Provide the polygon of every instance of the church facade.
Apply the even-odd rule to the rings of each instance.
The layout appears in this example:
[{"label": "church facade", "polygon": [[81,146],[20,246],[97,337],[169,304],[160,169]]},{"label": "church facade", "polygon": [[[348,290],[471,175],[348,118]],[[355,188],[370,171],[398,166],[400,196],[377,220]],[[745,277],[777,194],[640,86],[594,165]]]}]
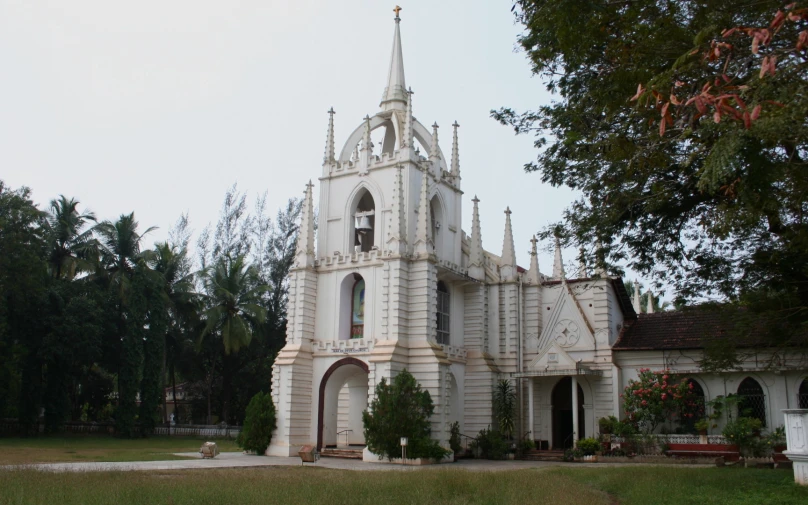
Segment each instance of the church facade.
[{"label": "church facade", "polygon": [[[808,402],[806,371],[785,366],[777,373],[757,362],[744,363],[748,370],[720,375],[699,372],[700,347],[686,337],[704,328],[664,314],[640,314],[639,300],[631,300],[621,279],[582,267],[572,276],[565,274],[558,244],[551,274],[540,273],[534,237],[528,269],[517,266],[510,210],[504,208],[502,238],[494,253],[483,248],[479,201],[473,198],[471,232],[461,230],[462,190],[457,124],[452,125],[449,155],[440,148],[437,123],[428,129],[413,116],[414,95],[405,83],[399,16],[397,12],[388,80],[377,113],[357,126],[339,151],[334,141],[334,111],[330,110],[325,151],[319,182],[319,216],[315,235],[313,184],[306,185],[296,257],[289,278],[287,342],[273,365],[272,394],[278,416],[268,455],[295,455],[302,445],[324,447],[365,444],[361,417],[382,378],[391,378],[406,368],[430,394],[436,407],[431,421],[433,437],[448,448],[450,424],[458,421],[462,433],[473,436],[493,423],[492,392],[499,379],[511,379],[519,400],[518,433],[551,448],[566,448],[582,437],[597,435],[597,419],[621,413],[620,393],[640,368],[671,369],[692,377],[708,398],[738,390],[756,396],[771,428],[783,423],[779,410]],[[375,146],[371,135],[383,139]]]}]

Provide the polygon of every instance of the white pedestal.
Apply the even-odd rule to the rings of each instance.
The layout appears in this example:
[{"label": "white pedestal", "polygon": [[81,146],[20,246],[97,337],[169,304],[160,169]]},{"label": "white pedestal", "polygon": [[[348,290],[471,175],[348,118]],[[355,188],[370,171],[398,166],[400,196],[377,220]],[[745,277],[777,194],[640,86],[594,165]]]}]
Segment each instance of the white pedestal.
[{"label": "white pedestal", "polygon": [[784,409],[787,446],[787,450],[783,452],[793,463],[795,483],[808,486],[808,409]]}]

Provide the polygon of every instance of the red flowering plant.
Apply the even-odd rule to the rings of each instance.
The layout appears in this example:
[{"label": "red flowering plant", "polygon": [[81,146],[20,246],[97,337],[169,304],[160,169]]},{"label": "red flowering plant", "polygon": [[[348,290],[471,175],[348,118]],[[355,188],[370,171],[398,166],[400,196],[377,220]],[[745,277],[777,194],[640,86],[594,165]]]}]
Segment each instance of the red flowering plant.
[{"label": "red flowering plant", "polygon": [[685,378],[677,379],[669,370],[653,371],[647,368],[639,369],[638,380],[630,380],[622,395],[627,421],[632,424],[643,433],[651,433],[661,424],[666,421],[675,421],[684,424],[703,415],[703,402],[694,392],[692,383]]}]

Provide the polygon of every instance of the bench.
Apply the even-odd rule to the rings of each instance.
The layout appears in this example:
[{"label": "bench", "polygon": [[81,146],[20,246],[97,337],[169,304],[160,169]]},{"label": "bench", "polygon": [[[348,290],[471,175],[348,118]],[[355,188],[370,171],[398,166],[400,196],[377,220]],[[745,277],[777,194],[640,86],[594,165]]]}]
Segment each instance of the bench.
[{"label": "bench", "polygon": [[725,460],[731,462],[740,460],[740,453],[738,447],[732,444],[675,444],[673,443],[668,445],[667,455],[671,456],[686,457],[724,457]]}]

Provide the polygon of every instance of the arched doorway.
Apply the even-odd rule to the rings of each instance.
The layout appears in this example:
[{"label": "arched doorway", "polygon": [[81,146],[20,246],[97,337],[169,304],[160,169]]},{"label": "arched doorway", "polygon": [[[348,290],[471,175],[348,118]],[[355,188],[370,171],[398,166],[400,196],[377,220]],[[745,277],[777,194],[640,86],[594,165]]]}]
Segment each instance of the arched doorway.
[{"label": "arched doorway", "polygon": [[[573,428],[572,383],[571,377],[563,377],[555,386],[552,392],[551,398],[552,402],[552,425],[553,443],[552,445],[554,449],[565,449],[573,447],[574,443]],[[584,403],[584,396],[582,388],[579,384],[577,387],[578,395],[578,438],[585,438],[585,418],[583,405]]]},{"label": "arched doorway", "polygon": [[362,412],[367,409],[368,401],[368,379],[369,369],[367,364],[356,358],[346,357],[333,364],[324,374],[320,384],[319,392],[317,449],[342,445],[364,445],[364,440],[362,420]]}]

